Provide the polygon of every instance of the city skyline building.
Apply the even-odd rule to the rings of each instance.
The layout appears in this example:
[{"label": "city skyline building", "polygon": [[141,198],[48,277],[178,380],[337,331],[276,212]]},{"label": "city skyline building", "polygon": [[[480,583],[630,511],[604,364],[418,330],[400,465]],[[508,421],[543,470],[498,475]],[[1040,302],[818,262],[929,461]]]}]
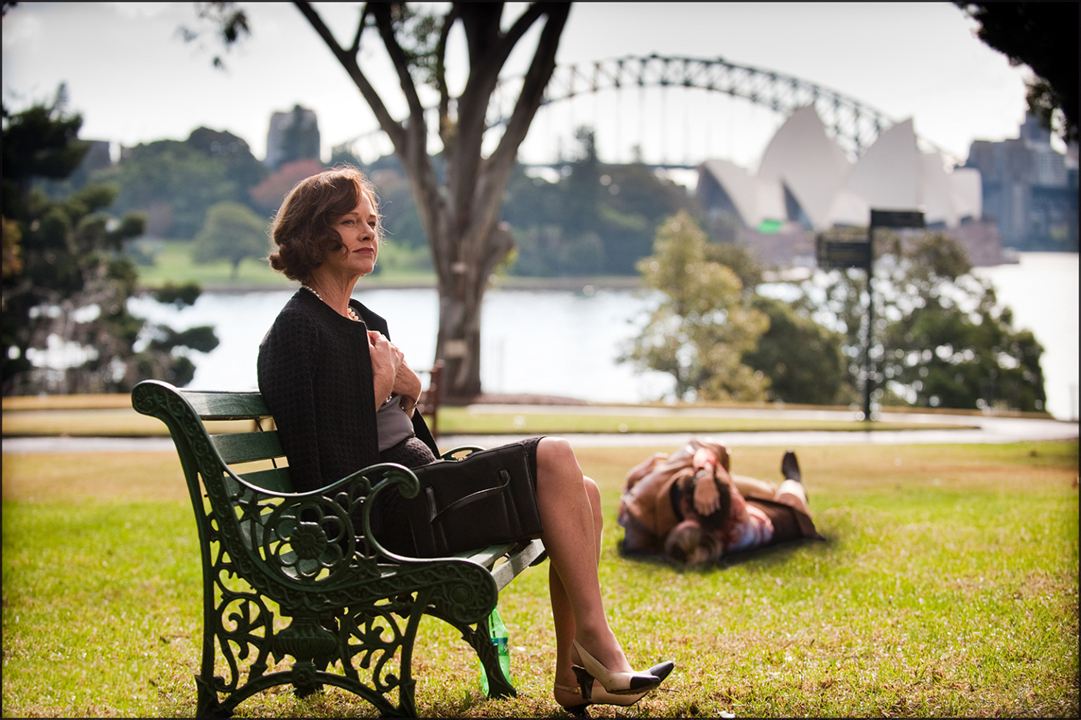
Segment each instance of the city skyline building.
[{"label": "city skyline building", "polygon": [[871,207],[890,209],[923,209],[928,225],[955,228],[962,222],[981,218],[980,172],[970,167],[947,170],[945,158],[937,151],[921,151],[911,118],[885,129],[863,155],[853,163],[847,158],[839,144],[827,134],[826,127],[813,106],[806,106],[793,113],[779,128],[765,148],[756,172],[752,173],[724,160],[708,160],[701,165],[698,193],[704,207],[734,212],[744,226],[757,227],[764,223],[796,226],[819,232],[835,226],[865,226]]},{"label": "city skyline building", "polygon": [[939,151],[921,149],[910,118],[885,129],[857,161],[849,161],[839,144],[832,138],[812,105],[795,111],[770,138],[754,172],[722,158],[701,162],[695,193],[718,239],[746,243],[765,264],[778,265],[814,265],[814,235],[838,227],[866,227],[871,209],[922,210],[928,227],[951,236],[963,245],[974,265],[994,265],[1010,260],[1002,248],[1045,249],[1053,243],[1061,250],[1077,251],[1077,173],[1076,146],[1071,146],[1073,155],[1063,155],[1052,147],[1050,133],[1030,115],[1016,139],[999,142],[975,141],[967,164],[951,168]]},{"label": "city skyline building", "polygon": [[1019,249],[1050,248],[1078,251],[1078,160],[1076,143],[1072,144],[1065,155],[1053,149],[1051,134],[1034,115],[1028,113],[1015,138],[999,141],[978,140],[972,143],[966,165],[980,172],[985,215],[996,222],[1005,245]]},{"label": "city skyline building", "polygon": [[275,169],[286,162],[302,159],[313,159],[320,160],[320,133],[316,112],[297,103],[290,111],[275,111],[270,117],[267,135],[267,150],[264,162],[270,169]]}]

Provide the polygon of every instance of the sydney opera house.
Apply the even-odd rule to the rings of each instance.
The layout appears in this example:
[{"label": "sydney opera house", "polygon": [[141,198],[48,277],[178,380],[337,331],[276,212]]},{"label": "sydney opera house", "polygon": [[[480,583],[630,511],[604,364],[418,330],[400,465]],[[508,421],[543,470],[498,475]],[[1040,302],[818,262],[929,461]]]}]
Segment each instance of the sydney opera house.
[{"label": "sydney opera house", "polygon": [[926,226],[951,235],[965,246],[974,265],[998,264],[1004,261],[1001,242],[995,224],[982,220],[980,171],[972,168],[949,168],[941,152],[921,150],[910,119],[884,130],[873,143],[854,163],[827,133],[825,125],[811,105],[795,111],[775,133],[763,153],[754,173],[725,160],[708,160],[699,167],[697,198],[713,222],[719,220],[735,234],[729,239],[748,245],[766,265],[785,266],[814,264],[814,234],[837,227],[866,227],[871,209],[923,210]]}]

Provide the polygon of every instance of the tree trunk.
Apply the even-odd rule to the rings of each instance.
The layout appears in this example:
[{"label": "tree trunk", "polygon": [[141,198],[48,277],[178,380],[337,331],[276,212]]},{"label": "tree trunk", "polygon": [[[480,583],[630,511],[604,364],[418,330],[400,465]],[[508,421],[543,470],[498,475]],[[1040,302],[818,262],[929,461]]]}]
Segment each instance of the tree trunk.
[{"label": "tree trunk", "polygon": [[[453,232],[433,235],[439,246],[437,256],[454,258],[453,263],[441,264],[447,271],[439,274],[439,327],[435,358],[444,362],[444,400],[449,403],[465,403],[481,393],[481,321],[483,300],[492,271],[507,255],[513,247],[513,240],[506,225],[496,225],[482,241]],[[476,250],[467,250],[474,245]]]},{"label": "tree trunk", "polygon": [[[453,3],[445,16],[436,59],[440,98],[439,134],[443,144],[446,172],[442,183],[437,177],[428,152],[427,120],[410,68],[412,60],[395,35],[393,4],[366,3],[350,47],[341,46],[309,2],[294,3],[335,55],[373,111],[408,174],[421,222],[427,235],[437,275],[440,313],[435,361],[444,361],[444,398],[460,403],[480,394],[480,334],[482,303],[490,275],[515,246],[508,228],[499,221],[503,195],[518,153],[555,66],[556,49],[569,13],[570,3],[531,3],[505,32],[499,27],[504,3]],[[542,18],[544,23],[516,103],[496,149],[486,157],[482,150],[489,101],[509,55],[531,27]],[[375,28],[394,66],[410,112],[407,122],[395,120],[357,62],[365,27]],[[469,78],[451,114],[443,67],[446,37],[455,23],[462,23],[469,54]]]},{"label": "tree trunk", "polygon": [[484,287],[475,286],[471,290],[461,292],[441,287],[439,291],[439,328],[435,357],[443,360],[445,384],[443,401],[449,404],[464,404],[481,393],[480,370],[480,322]]}]

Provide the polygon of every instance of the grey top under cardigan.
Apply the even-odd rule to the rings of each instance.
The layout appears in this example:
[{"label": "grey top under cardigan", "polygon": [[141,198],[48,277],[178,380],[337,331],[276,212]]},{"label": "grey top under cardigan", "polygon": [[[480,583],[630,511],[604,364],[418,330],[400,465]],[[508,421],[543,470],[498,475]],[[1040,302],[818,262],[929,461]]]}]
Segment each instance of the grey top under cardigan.
[{"label": "grey top under cardigan", "polygon": [[[311,293],[300,289],[287,302],[260,344],[257,367],[259,388],[276,423],[295,489],[302,492],[316,489],[380,460],[372,368],[366,330],[377,330],[390,339],[386,321],[353,298],[349,302],[362,318],[360,323],[343,317]],[[438,455],[438,450],[420,412],[413,413],[415,434]]]}]

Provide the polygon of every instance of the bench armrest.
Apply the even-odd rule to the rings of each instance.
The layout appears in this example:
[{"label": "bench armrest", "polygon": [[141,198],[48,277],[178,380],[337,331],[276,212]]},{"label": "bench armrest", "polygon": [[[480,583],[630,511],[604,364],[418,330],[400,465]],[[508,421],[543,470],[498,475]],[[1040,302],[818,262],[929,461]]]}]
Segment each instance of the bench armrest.
[{"label": "bench armrest", "polygon": [[[384,548],[371,533],[371,507],[376,496],[394,487],[406,498],[416,496],[420,484],[415,474],[405,466],[392,463],[381,463],[364,468],[318,489],[302,492],[286,492],[262,488],[238,476],[227,466],[222,487],[227,494],[219,499],[227,506],[240,509],[235,518],[242,544],[273,564],[280,566],[285,575],[298,580],[319,578],[328,581],[358,561],[374,569],[381,557],[399,564],[419,563],[425,560],[400,556]],[[217,494],[208,487],[210,496]]]},{"label": "bench armrest", "polygon": [[440,457],[441,459],[446,460],[455,461],[464,459],[473,453],[482,450],[481,446],[469,445],[462,445],[443,453]]}]

